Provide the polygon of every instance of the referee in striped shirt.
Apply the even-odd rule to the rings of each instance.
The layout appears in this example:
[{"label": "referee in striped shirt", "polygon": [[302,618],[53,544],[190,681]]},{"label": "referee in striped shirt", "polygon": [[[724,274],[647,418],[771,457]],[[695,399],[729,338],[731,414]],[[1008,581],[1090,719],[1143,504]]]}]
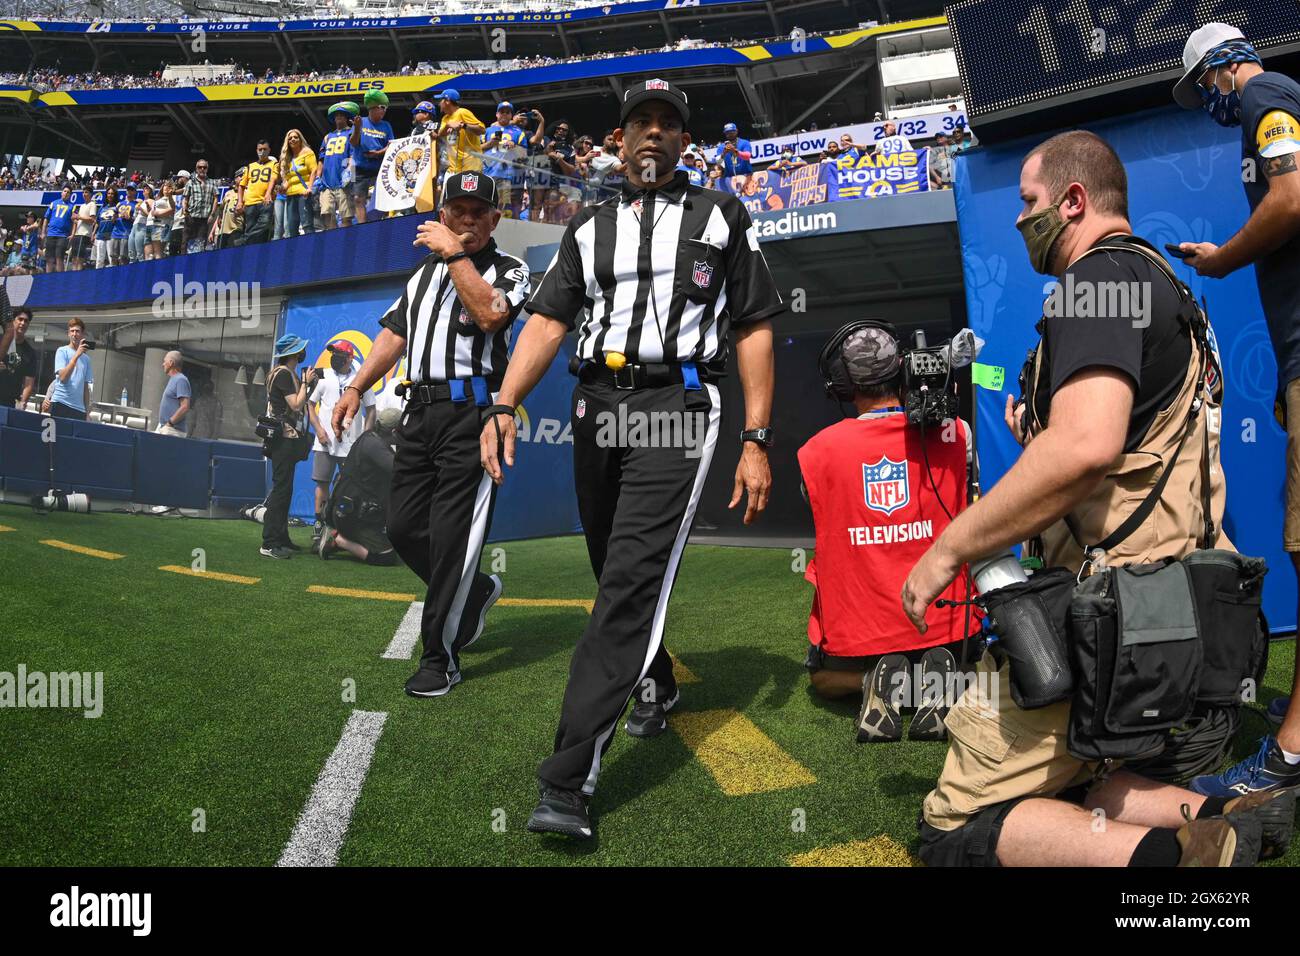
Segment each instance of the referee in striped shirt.
[{"label": "referee in striped shirt", "polygon": [[531,288],[527,264],[499,250],[491,234],[501,218],[494,180],[475,171],[450,176],[445,186],[439,220],[421,223],[415,242],[433,253],[415,270],[401,296],[379,321],[382,329],[354,382],[347,386],[333,414],[334,434],[343,434],[358,409],[360,396],[406,355],[405,410],[398,426],[387,534],[402,559],[427,585],[421,627],[423,650],[418,671],[404,685],[408,695],[438,698],[461,680],[458,653],[480,636],[487,610],[501,594],[501,579],[479,572],[480,558],[495,502],[496,487],[480,466],[479,439],[483,412],[494,401],[506,368],[509,330]]},{"label": "referee in striped shirt", "polygon": [[662,642],[667,604],[718,438],[721,411],[716,381],[725,371],[731,327],[745,399],[746,431],[729,439],[744,442],[730,506],[747,494],[745,524],[765,507],[771,480],[767,454],[774,371],[770,318],[785,309],[745,208],[733,195],[689,185],[686,172],[676,170],[690,109],[684,92],[657,78],[627,90],[616,135],[629,162],[623,194],[578,213],[568,224],[558,252],[527,308],[532,315],[522,332],[498,400],[486,417],[482,438],[483,466],[498,484],[514,459],[515,409],[546,371],[568,331],[578,328],[572,419],[576,491],[590,558],[600,586],[589,623],[575,649],[552,755],[539,766],[541,798],[527,828],[589,838],[592,832],[586,801],[594,791],[602,758],[630,698],[634,706],[624,728],[633,736],[656,736],[666,728],[665,714],[678,700],[671,659]]}]

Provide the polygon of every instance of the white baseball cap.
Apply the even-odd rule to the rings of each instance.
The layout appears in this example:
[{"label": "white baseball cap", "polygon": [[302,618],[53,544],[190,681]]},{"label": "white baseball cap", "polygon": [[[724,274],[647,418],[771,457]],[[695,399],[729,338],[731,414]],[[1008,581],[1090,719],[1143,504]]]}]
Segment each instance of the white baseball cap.
[{"label": "white baseball cap", "polygon": [[1231,40],[1245,40],[1244,34],[1238,28],[1223,23],[1211,22],[1195,30],[1186,41],[1183,53],[1184,75],[1173,87],[1173,97],[1176,103],[1186,109],[1195,109],[1202,107],[1203,101],[1197,87],[1198,82],[1205,69],[1204,62],[1208,54],[1222,44]]}]

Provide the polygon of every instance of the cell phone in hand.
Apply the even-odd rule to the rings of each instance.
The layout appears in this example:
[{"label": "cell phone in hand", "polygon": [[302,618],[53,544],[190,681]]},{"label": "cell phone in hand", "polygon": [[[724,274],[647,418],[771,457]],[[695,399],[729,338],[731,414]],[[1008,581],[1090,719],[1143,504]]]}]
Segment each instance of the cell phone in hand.
[{"label": "cell phone in hand", "polygon": [[1185,251],[1180,248],[1180,244],[1171,243],[1167,243],[1163,246],[1169,254],[1181,259],[1185,259],[1196,254],[1194,251]]}]

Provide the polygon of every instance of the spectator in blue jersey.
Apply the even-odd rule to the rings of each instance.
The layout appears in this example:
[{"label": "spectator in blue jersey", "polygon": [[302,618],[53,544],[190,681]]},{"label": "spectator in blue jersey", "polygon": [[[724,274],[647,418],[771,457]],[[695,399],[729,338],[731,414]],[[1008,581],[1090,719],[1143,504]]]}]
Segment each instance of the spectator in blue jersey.
[{"label": "spectator in blue jersey", "polygon": [[855,163],[864,155],[869,152],[869,146],[865,144],[860,144],[855,142],[849,132],[841,135],[839,146],[839,153],[840,157],[846,157],[850,159]]},{"label": "spectator in blue jersey", "polygon": [[366,222],[366,207],[370,191],[376,181],[384,152],[389,142],[395,138],[393,128],[384,118],[388,104],[388,96],[381,91],[371,89],[365,94],[364,103],[368,113],[366,117],[354,116],[350,141],[353,151],[355,177],[352,192],[356,222],[360,224]]},{"label": "spectator in blue jersey", "polygon": [[42,232],[45,248],[46,269],[50,272],[60,272],[64,270],[64,257],[67,250],[72,230],[72,220],[75,207],[71,199],[72,188],[66,185],[62,188],[60,198],[50,203],[46,211]]},{"label": "spectator in blue jersey", "polygon": [[141,185],[137,191],[132,216],[132,227],[128,242],[128,259],[133,263],[145,260],[149,224],[153,202],[153,190],[147,183]]},{"label": "spectator in blue jersey", "polygon": [[526,136],[524,130],[513,122],[514,108],[509,101],[499,103],[496,112],[496,122],[487,128],[484,135],[484,152],[488,160],[485,164],[485,173],[496,182],[499,208],[506,209],[510,207],[513,188],[516,181],[513,164],[520,164],[525,155],[524,143]]},{"label": "spectator in blue jersey", "polygon": [[116,214],[110,235],[109,256],[112,265],[126,265],[129,261],[128,245],[132,229],[135,204],[131,201],[129,190],[123,190],[118,199],[116,207]]},{"label": "spectator in blue jersey", "polygon": [[118,193],[116,188],[110,187],[106,191],[104,201],[100,207],[94,235],[94,268],[101,269],[108,267],[111,263],[111,252],[112,232],[118,216]]},{"label": "spectator in blue jersey", "polygon": [[359,116],[360,108],[355,102],[341,101],[330,107],[327,117],[335,126],[323,139],[311,188],[319,194],[321,227],[326,230],[349,225],[353,215],[351,196],[349,192],[350,178],[350,165],[353,155],[351,143],[351,129],[353,118]]},{"label": "spectator in blue jersey", "polygon": [[737,125],[733,123],[728,123],[723,127],[724,141],[719,150],[718,156],[723,168],[725,176],[747,175],[753,172],[752,161],[752,146],[749,140],[740,138]]},{"label": "spectator in blue jersey", "polygon": [[25,215],[25,223],[19,228],[22,235],[22,263],[26,268],[35,269],[39,253],[39,242],[42,228],[41,223],[37,221],[35,212],[28,210]]},{"label": "spectator in blue jersey", "polygon": [[769,167],[770,170],[780,173],[785,173],[804,166],[808,164],[800,157],[795,155],[790,147],[786,147],[783,151],[780,158]]}]

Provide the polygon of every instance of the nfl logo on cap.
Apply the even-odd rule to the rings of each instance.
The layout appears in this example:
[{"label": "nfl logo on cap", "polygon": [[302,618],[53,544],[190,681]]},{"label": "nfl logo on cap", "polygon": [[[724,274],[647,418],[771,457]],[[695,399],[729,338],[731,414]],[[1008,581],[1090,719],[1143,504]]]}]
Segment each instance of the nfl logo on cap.
[{"label": "nfl logo on cap", "polygon": [[478,175],[471,173],[462,174],[461,183],[462,189],[467,192],[476,192],[478,185]]},{"label": "nfl logo on cap", "polygon": [[665,81],[657,79],[653,79],[645,82],[645,90],[668,90],[668,83]]}]

